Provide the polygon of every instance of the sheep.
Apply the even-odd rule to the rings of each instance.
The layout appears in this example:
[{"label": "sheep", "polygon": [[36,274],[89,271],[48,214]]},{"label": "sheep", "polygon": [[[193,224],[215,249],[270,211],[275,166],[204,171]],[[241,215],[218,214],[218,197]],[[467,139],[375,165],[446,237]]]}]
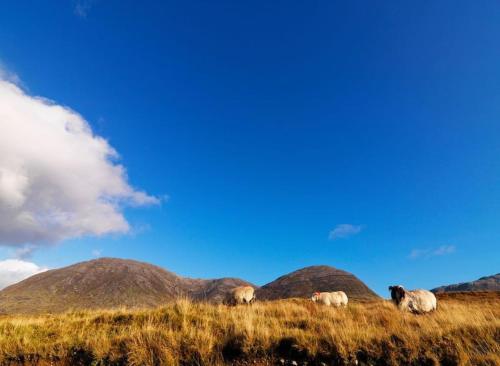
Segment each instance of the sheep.
[{"label": "sheep", "polygon": [[225,302],[227,305],[250,304],[254,302],[256,298],[254,288],[250,286],[240,286],[232,289],[228,292],[226,298]]},{"label": "sheep", "polygon": [[398,285],[399,286],[390,286],[389,291],[391,292],[391,296],[392,300],[398,308],[404,311],[408,311],[412,313],[418,314],[427,313],[433,311],[437,309],[437,301],[435,296],[432,292],[425,290],[420,289],[418,290],[406,291],[403,287]]},{"label": "sheep", "polygon": [[337,291],[335,292],[315,292],[310,299],[314,302],[319,302],[325,305],[330,306],[339,307],[341,306],[346,307],[348,303],[348,298],[344,291]]}]

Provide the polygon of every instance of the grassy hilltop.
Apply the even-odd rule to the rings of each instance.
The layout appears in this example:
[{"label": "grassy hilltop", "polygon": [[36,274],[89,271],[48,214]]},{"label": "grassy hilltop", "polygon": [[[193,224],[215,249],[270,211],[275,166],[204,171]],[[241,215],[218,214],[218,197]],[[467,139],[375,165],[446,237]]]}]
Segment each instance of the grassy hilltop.
[{"label": "grassy hilltop", "polygon": [[465,298],[448,295],[440,302],[438,311],[430,315],[418,316],[399,312],[389,301],[377,301],[350,304],[347,309],[337,309],[319,306],[305,300],[282,300],[257,303],[252,306],[241,306],[230,308],[224,306],[180,300],[163,307],[151,310],[101,310],[69,312],[57,315],[17,316],[0,316],[0,365],[30,364],[49,365],[149,365],[287,364],[353,365],[500,365],[500,293],[484,294],[467,294]]}]

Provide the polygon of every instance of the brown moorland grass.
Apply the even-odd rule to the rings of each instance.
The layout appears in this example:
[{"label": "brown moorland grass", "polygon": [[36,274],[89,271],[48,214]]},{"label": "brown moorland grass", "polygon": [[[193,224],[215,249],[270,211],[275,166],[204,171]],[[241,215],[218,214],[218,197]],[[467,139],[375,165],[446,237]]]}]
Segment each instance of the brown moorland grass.
[{"label": "brown moorland grass", "polygon": [[299,364],[361,365],[500,365],[500,298],[495,295],[478,296],[478,300],[464,300],[447,295],[440,303],[437,312],[426,315],[401,314],[389,301],[381,301],[350,304],[347,309],[336,309],[314,304],[306,300],[284,300],[257,303],[251,306],[228,307],[180,300],[157,309],[149,310],[126,310],[75,311],[61,314],[24,316],[6,315],[0,317],[0,365],[42,365],[174,365],[271,364],[295,361]]}]

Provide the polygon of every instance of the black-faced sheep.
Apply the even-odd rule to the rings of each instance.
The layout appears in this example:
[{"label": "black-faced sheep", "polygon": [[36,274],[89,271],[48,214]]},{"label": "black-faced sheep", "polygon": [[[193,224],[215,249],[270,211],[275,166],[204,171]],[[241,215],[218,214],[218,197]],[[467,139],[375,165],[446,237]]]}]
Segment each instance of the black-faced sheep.
[{"label": "black-faced sheep", "polygon": [[408,311],[414,313],[425,313],[430,312],[437,309],[437,301],[435,296],[432,292],[425,290],[414,290],[410,291],[406,290],[401,286],[390,286],[389,290],[391,293],[392,300],[400,310]]}]

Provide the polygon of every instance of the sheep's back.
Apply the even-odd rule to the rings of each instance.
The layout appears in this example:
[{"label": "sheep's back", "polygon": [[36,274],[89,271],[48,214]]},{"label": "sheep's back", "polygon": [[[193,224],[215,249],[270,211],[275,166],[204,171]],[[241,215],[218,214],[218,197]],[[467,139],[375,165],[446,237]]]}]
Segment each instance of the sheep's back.
[{"label": "sheep's back", "polygon": [[423,290],[414,290],[409,292],[414,310],[421,312],[428,312],[436,309],[437,305],[437,301],[435,295],[431,292],[427,290]]}]

